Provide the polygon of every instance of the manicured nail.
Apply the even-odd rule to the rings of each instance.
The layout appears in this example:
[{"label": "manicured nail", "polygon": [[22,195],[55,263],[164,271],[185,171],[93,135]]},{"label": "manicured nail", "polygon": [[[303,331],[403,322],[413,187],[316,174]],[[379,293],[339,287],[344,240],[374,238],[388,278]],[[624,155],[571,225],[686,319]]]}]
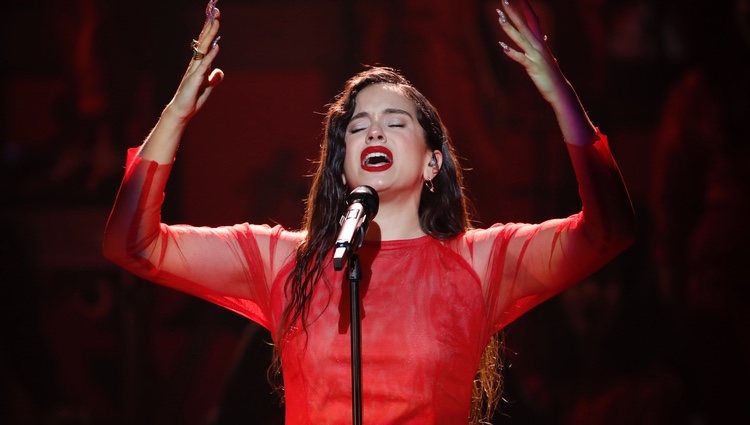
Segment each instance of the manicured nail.
[{"label": "manicured nail", "polygon": [[508,45],[502,41],[500,41],[499,44],[506,53],[509,52],[510,49]]},{"label": "manicured nail", "polygon": [[207,20],[212,22],[215,18],[216,17],[217,9],[215,6],[218,0],[209,0],[207,4],[205,12],[206,18]]},{"label": "manicured nail", "polygon": [[221,38],[221,36],[217,36],[212,43],[211,49],[212,47],[212,49],[216,47]]},{"label": "manicured nail", "polygon": [[508,0],[503,0],[503,4],[506,6],[510,6],[510,1]]},{"label": "manicured nail", "polygon": [[502,10],[498,9],[496,9],[496,10],[498,14],[500,23],[505,24],[508,22],[507,16],[505,14]]}]

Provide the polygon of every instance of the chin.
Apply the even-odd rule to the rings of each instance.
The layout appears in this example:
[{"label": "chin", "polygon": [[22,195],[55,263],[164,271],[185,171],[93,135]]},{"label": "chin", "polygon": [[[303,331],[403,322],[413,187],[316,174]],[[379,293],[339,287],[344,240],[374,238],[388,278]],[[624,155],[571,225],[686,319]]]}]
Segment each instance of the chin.
[{"label": "chin", "polygon": [[353,181],[347,180],[347,187],[351,190],[359,186],[366,185],[371,187],[378,192],[380,192],[389,188],[390,184],[385,181],[381,178],[377,176],[374,176],[370,178],[364,178]]},{"label": "chin", "polygon": [[380,184],[369,182],[371,183],[365,182],[364,182],[354,185],[347,185],[348,190],[351,191],[360,186],[368,186],[375,190],[379,194],[387,190],[387,186]]}]

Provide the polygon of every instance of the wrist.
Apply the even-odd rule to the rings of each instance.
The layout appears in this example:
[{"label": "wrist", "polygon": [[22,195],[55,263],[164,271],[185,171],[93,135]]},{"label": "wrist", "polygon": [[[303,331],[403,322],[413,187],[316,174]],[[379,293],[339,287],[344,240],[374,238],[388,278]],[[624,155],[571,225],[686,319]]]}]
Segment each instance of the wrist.
[{"label": "wrist", "polygon": [[589,118],[575,91],[572,86],[567,81],[564,88],[558,91],[559,96],[551,104],[556,117],[565,142],[571,145],[580,145],[578,146],[593,144],[597,139],[597,130]]},{"label": "wrist", "polygon": [[556,115],[563,115],[580,108],[580,102],[576,93],[571,83],[567,79],[563,79],[558,85],[557,89],[554,92],[554,96],[550,96],[549,102]]},{"label": "wrist", "polygon": [[162,122],[179,127],[186,127],[192,116],[181,111],[171,102],[162,110],[162,111],[161,115],[159,119]]}]

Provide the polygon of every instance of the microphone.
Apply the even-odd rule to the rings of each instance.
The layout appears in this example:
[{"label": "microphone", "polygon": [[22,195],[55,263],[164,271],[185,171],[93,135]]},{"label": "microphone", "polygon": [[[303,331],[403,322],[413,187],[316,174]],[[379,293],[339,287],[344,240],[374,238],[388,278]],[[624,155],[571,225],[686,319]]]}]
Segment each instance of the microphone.
[{"label": "microphone", "polygon": [[338,271],[342,269],[346,259],[352,252],[357,250],[362,244],[370,221],[374,218],[377,213],[379,204],[379,198],[376,191],[370,186],[363,185],[356,188],[348,195],[346,200],[348,207],[346,211],[342,216],[340,220],[341,227],[335,244],[333,260],[334,264],[334,269]]}]

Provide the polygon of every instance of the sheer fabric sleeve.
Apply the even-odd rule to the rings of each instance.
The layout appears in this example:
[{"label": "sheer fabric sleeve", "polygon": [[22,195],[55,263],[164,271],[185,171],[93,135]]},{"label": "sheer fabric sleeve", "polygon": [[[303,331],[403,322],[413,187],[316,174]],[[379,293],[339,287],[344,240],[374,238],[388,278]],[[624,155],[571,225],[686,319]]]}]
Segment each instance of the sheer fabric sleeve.
[{"label": "sheer fabric sleeve", "polygon": [[213,228],[182,225],[167,225],[161,222],[161,207],[164,197],[164,189],[171,167],[139,158],[133,148],[129,153],[125,174],[105,230],[104,241],[104,256],[128,271],[145,279],[197,296],[237,312],[270,329],[272,325],[271,304],[271,287],[278,270],[291,259],[300,234],[283,230],[280,226],[273,227],[247,224]]},{"label": "sheer fabric sleeve", "polygon": [[580,212],[563,219],[555,219],[536,224],[515,224],[495,225],[489,228],[470,231],[465,234],[462,243],[463,255],[468,257],[481,280],[487,305],[489,325],[492,332],[496,332],[530,309],[594,272],[612,259],[632,242],[634,223],[633,210],[618,168],[610,152],[605,135],[598,133],[598,142],[587,146],[567,146],[578,182],[582,208]]}]

